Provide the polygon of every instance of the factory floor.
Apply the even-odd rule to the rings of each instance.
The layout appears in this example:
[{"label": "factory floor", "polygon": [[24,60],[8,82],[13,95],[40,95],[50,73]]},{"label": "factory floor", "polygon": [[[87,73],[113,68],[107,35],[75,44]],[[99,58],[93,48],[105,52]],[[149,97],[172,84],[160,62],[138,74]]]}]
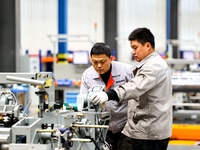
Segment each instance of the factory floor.
[{"label": "factory floor", "polygon": [[167,150],[200,150],[200,146],[189,146],[175,145],[169,145]]}]

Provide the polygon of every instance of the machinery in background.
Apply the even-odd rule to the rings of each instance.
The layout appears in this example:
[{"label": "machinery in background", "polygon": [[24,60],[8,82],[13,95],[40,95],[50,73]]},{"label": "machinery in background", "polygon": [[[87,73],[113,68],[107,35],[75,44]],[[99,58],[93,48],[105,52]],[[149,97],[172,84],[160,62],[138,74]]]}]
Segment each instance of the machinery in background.
[{"label": "machinery in background", "polygon": [[174,112],[173,115],[174,119],[174,123],[188,123],[192,124],[197,123],[197,124],[200,123],[200,73],[196,72],[181,72],[183,73],[178,72],[180,73],[175,73],[172,75],[173,95],[174,99],[173,104],[174,105],[173,108]]},{"label": "machinery in background", "polygon": [[173,96],[174,97],[173,102],[173,121],[172,134],[170,144],[181,145],[179,144],[186,145],[199,145],[200,141],[200,73],[198,72],[176,72],[172,74]]},{"label": "machinery in background", "polygon": [[1,113],[0,118],[0,127],[10,127],[18,121],[19,121],[22,116],[20,116],[21,111],[22,113],[22,109],[21,105],[19,105],[17,104],[17,100],[14,94],[8,89],[4,89],[0,91],[0,115]]},{"label": "machinery in background", "polygon": [[64,110],[61,104],[55,102],[54,95],[55,92],[54,87],[54,83],[51,72],[41,72],[39,73],[0,73],[1,83],[5,84],[12,83],[23,83],[30,84],[39,90],[35,92],[39,97],[39,101],[38,110],[39,108],[38,118],[29,117],[22,111],[21,106],[17,104],[17,101],[13,93],[9,91],[2,91],[0,99],[0,114],[1,118],[0,137],[0,149],[19,150],[56,150],[99,150],[110,149],[110,146],[105,141],[105,136],[107,131],[110,118],[110,114],[103,111],[103,106],[96,106],[91,103],[91,95],[104,89],[103,87],[99,86],[93,87],[87,95],[78,95],[77,100],[77,105],[73,106],[69,104],[66,105],[66,110]]},{"label": "machinery in background", "polygon": [[22,106],[18,104],[17,105],[17,100],[14,94],[8,89],[1,89],[0,92],[0,149],[7,149],[8,147],[9,146],[4,144],[7,143],[10,141],[11,130],[11,127],[21,119],[22,119]]}]

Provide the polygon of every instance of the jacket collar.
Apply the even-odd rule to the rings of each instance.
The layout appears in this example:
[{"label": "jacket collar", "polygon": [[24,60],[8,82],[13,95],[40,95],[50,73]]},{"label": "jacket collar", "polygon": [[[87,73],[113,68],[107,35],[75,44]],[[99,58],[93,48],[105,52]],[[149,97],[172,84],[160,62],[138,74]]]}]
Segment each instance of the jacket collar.
[{"label": "jacket collar", "polygon": [[156,51],[153,52],[146,57],[140,62],[136,65],[137,68],[141,68],[149,59],[156,56],[157,55],[158,55]]}]

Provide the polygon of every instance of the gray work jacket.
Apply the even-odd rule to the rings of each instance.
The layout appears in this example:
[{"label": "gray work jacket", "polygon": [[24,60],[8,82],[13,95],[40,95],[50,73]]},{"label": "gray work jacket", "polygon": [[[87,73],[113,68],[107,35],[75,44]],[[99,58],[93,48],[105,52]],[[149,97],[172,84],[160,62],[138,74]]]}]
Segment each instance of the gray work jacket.
[{"label": "gray work jacket", "polygon": [[[109,130],[110,130],[114,133],[122,131],[123,128],[127,121],[127,106],[128,102],[123,102],[123,104],[119,107],[117,102],[113,100],[111,100],[105,103],[105,111],[109,111],[111,115],[111,118],[109,126]],[[135,67],[131,66],[131,65],[120,62],[114,61],[112,61],[112,67],[110,81],[115,81],[111,83],[113,84],[108,84],[110,85],[109,89],[114,89],[114,88],[127,82],[132,78],[133,78],[133,71]],[[99,74],[94,70],[93,66],[92,66],[87,69],[86,69],[82,75],[80,91],[80,94],[87,94],[88,90],[94,86],[97,85],[105,85],[104,81],[100,78]]]},{"label": "gray work jacket", "polygon": [[120,101],[118,102],[120,103],[124,101],[128,101],[128,120],[122,132],[124,134],[129,137],[137,139],[143,139],[152,140],[169,138],[171,136],[172,128],[172,91],[171,74],[170,69],[165,61],[161,58],[157,52],[153,52],[140,62],[137,66],[138,69],[136,73],[134,78],[129,81],[131,82],[126,83],[118,88],[113,89],[116,91]]}]

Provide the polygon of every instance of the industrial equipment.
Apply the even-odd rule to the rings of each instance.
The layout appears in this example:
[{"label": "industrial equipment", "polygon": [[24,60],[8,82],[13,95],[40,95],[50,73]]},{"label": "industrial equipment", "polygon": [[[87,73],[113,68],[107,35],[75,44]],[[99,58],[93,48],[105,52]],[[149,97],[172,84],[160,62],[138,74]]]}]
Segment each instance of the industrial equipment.
[{"label": "industrial equipment", "polygon": [[110,146],[105,141],[105,136],[107,131],[110,118],[110,113],[103,111],[103,106],[94,106],[91,100],[92,94],[104,90],[104,87],[100,86],[95,86],[86,94],[79,94],[77,98],[77,105],[65,104],[66,109],[59,103],[55,102],[54,92],[55,94],[54,85],[54,81],[51,72],[40,72],[38,73],[0,73],[0,83],[4,84],[23,83],[29,84],[39,89],[34,93],[39,96],[38,113],[38,118],[31,117],[26,115],[19,104],[17,104],[16,98],[12,92],[8,90],[2,90],[0,100],[0,124],[1,122],[0,131],[0,149],[19,150],[82,150],[109,150]]},{"label": "industrial equipment", "polygon": [[178,145],[182,144],[183,145],[200,145],[200,92],[200,73],[198,72],[176,72],[172,74],[173,95],[174,99],[173,104],[173,119],[172,134],[171,139],[169,143],[171,144]]}]

